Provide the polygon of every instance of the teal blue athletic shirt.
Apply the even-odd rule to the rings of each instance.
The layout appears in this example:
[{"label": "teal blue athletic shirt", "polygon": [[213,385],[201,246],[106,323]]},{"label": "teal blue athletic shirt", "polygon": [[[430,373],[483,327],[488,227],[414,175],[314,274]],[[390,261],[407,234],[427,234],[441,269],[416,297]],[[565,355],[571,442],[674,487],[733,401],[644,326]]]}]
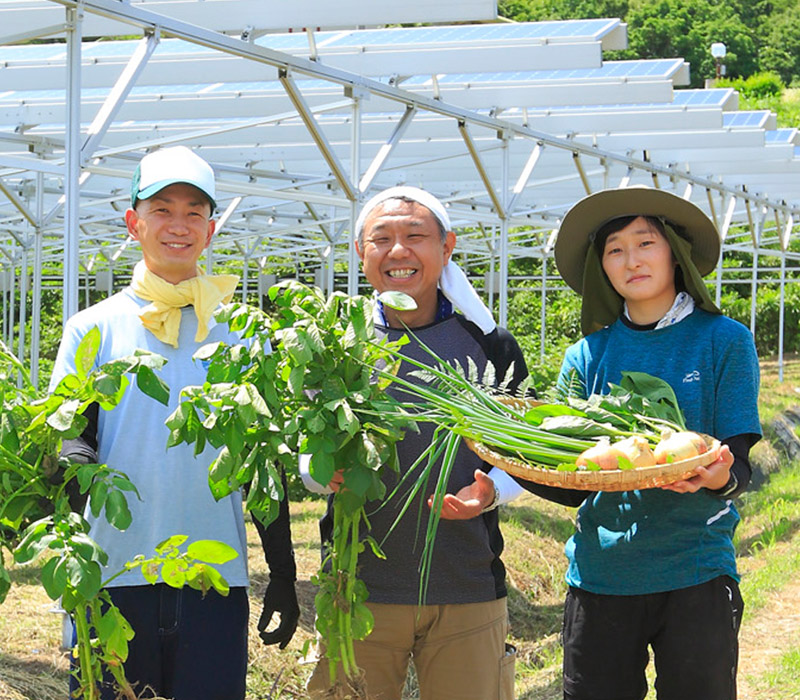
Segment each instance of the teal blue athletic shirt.
[{"label": "teal blue athletic shirt", "polygon": [[[578,511],[577,530],[564,548],[569,561],[567,584],[595,593],[611,595],[637,595],[673,590],[699,584],[724,574],[738,579],[732,538],[740,517],[733,503],[703,489],[693,494],[681,494],[657,488],[624,492],[600,492],[588,497]],[[723,439],[736,435],[761,433],[757,407],[759,366],[751,333],[743,325],[726,317],[696,309],[690,316],[669,327],[647,331],[631,329],[618,320],[612,325],[590,335],[568,349],[561,370],[561,383],[575,369],[584,393],[607,393],[609,383],[619,384],[622,371],[640,371],[662,378],[673,387],[689,428]]]}]

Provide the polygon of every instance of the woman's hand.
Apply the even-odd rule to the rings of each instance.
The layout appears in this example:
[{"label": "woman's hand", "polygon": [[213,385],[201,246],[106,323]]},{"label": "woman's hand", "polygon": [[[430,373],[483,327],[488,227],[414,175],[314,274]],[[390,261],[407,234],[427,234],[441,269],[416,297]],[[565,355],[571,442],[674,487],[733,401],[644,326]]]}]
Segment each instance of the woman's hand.
[{"label": "woman's hand", "polygon": [[721,489],[728,483],[730,476],[730,471],[734,458],[727,445],[722,445],[715,461],[705,467],[701,466],[697,467],[693,475],[687,479],[663,486],[661,488],[679,493],[693,493],[703,488],[711,490]]}]

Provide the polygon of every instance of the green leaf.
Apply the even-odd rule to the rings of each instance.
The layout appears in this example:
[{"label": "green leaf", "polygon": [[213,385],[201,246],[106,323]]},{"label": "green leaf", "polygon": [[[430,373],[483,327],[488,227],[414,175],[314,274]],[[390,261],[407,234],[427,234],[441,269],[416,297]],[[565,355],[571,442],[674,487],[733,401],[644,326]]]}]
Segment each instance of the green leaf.
[{"label": "green leaf", "polygon": [[101,336],[99,329],[95,326],[87,332],[81,340],[76,350],[75,359],[75,366],[77,375],[81,380],[85,380],[87,376],[92,369],[100,346]]},{"label": "green leaf", "polygon": [[98,563],[94,561],[84,561],[70,556],[66,561],[67,574],[70,583],[85,600],[90,600],[96,596],[100,589],[102,581],[101,569]]},{"label": "green leaf", "polygon": [[100,394],[108,398],[98,397],[98,402],[103,409],[110,410],[118,404],[129,384],[128,378],[123,375],[115,375],[102,373],[97,375],[94,381],[94,389]]},{"label": "green leaf", "polygon": [[203,562],[213,564],[223,564],[236,558],[238,555],[235,549],[223,542],[212,540],[199,540],[189,544],[186,551],[186,555]]},{"label": "green leaf", "polygon": [[188,535],[176,534],[162,541],[156,546],[155,550],[160,556],[179,547],[188,539]]},{"label": "green leaf", "polygon": [[336,412],[338,427],[352,436],[360,429],[360,423],[352,409],[346,400],[341,402],[341,403]]},{"label": "green leaf", "polygon": [[363,603],[356,603],[352,609],[352,635],[355,640],[364,640],[371,632],[374,626],[374,618],[368,607]]},{"label": "green leaf", "polygon": [[89,490],[89,503],[92,514],[96,519],[99,516],[105,506],[108,495],[108,483],[104,480],[101,479],[94,481]]},{"label": "green leaf", "polygon": [[137,349],[133,352],[131,367],[136,366],[146,366],[154,370],[159,369],[167,362],[163,356],[143,349]]},{"label": "green leaf", "polygon": [[68,374],[63,377],[57,386],[53,393],[56,396],[72,396],[81,386],[81,382],[76,374]]},{"label": "green leaf", "polygon": [[67,583],[67,576],[66,567],[63,561],[60,557],[51,557],[42,568],[40,575],[41,582],[48,596],[52,600],[57,600],[63,593]]},{"label": "green leaf", "polygon": [[220,340],[219,342],[205,344],[194,353],[193,358],[201,361],[210,359],[223,344]]},{"label": "green leaf", "polygon": [[169,388],[166,384],[149,366],[144,365],[139,367],[136,373],[136,382],[139,389],[148,396],[158,401],[164,405],[168,405],[170,395]]},{"label": "green leaf", "polygon": [[606,436],[617,434],[617,431],[610,425],[596,422],[587,418],[577,415],[561,415],[546,417],[541,423],[541,428],[546,431],[551,433],[578,438],[585,438]]},{"label": "green leaf", "polygon": [[283,347],[295,364],[305,364],[309,362],[314,358],[303,333],[294,328],[290,328],[283,331],[282,336]]},{"label": "green leaf", "polygon": [[186,572],[186,563],[178,559],[171,559],[163,562],[161,569],[161,578],[166,584],[174,588],[182,588],[187,579]]},{"label": "green leaf", "polygon": [[128,653],[128,642],[134,638],[134,631],[128,622],[116,607],[112,606],[94,623],[99,638],[108,652],[123,662],[127,661]]},{"label": "green leaf", "polygon": [[416,310],[418,307],[414,298],[402,292],[396,291],[384,291],[378,296],[378,300],[385,305],[396,310],[405,311]]},{"label": "green leaf", "polygon": [[75,418],[77,411],[81,404],[80,400],[72,399],[63,402],[55,412],[48,416],[46,421],[48,425],[58,431],[65,432],[70,429]]},{"label": "green leaf", "polygon": [[132,517],[127,504],[127,500],[122,490],[114,490],[109,492],[106,501],[105,515],[107,522],[122,532],[129,527],[132,521]]},{"label": "green leaf", "polygon": [[194,408],[191,403],[185,401],[185,402],[180,403],[173,413],[168,417],[165,423],[170,430],[176,430],[182,428],[189,419],[190,414],[194,414]]},{"label": "green leaf", "polygon": [[293,367],[288,375],[287,382],[293,396],[300,396],[304,390],[305,382],[306,364]]},{"label": "green leaf", "polygon": [[373,483],[373,479],[376,478],[376,473],[372,471],[358,467],[346,470],[344,476],[344,482],[347,488],[360,496],[364,496]]},{"label": "green leaf", "polygon": [[230,588],[229,585],[222,575],[214,568],[210,566],[198,565],[197,569],[202,578],[202,590],[207,591],[213,588],[221,595],[228,596]]},{"label": "green leaf", "polygon": [[242,451],[245,443],[244,438],[244,430],[242,425],[236,420],[232,418],[225,427],[225,440],[229,454],[237,456],[236,466],[239,464],[238,457]]},{"label": "green leaf", "polygon": [[531,408],[526,411],[524,415],[525,421],[536,426],[540,425],[544,419],[552,416],[567,415],[583,415],[583,411],[560,404],[543,404]]},{"label": "green leaf", "polygon": [[53,525],[52,517],[49,516],[31,524],[25,531],[21,540],[14,551],[14,560],[18,563],[25,563],[33,559],[54,540],[54,536],[48,536],[48,531]]},{"label": "green leaf", "polygon": [[330,454],[323,452],[319,452],[312,455],[309,466],[309,472],[312,478],[318,483],[327,487],[333,477],[335,469],[335,463],[333,458]]}]

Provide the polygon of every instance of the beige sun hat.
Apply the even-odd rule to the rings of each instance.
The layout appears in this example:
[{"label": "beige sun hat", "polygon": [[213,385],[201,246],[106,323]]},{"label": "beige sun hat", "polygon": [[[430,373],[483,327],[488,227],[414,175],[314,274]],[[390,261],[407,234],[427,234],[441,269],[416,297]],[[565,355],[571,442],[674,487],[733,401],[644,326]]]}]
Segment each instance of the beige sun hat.
[{"label": "beige sun hat", "polygon": [[716,267],[721,247],[720,238],[714,223],[697,205],[670,192],[646,186],[637,186],[602,190],[587,196],[572,206],[564,217],[558,232],[554,252],[557,267],[565,282],[575,291],[582,295],[587,250],[598,230],[607,222],[623,216],[651,216],[660,217],[680,228],[691,244],[691,260],[702,277],[708,274]]}]

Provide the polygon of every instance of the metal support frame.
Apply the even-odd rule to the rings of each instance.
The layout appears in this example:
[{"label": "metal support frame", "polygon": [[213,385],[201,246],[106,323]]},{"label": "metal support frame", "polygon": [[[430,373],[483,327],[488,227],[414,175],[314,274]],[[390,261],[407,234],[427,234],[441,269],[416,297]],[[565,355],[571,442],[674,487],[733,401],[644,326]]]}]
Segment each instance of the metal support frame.
[{"label": "metal support frame", "polygon": [[81,167],[80,134],[80,110],[82,15],[81,7],[67,7],[67,54],[68,58],[67,81],[67,109],[65,146],[66,158],[64,172],[65,184],[64,239],[63,323],[78,311],[79,239],[80,174]]},{"label": "metal support frame", "polygon": [[88,129],[86,138],[81,149],[82,160],[87,160],[92,156],[125,100],[134,86],[138,77],[146,65],[148,60],[158,45],[159,37],[157,32],[153,32],[141,40],[128,63],[110,92]]},{"label": "metal support frame", "polygon": [[289,73],[287,69],[280,68],[278,72],[278,77],[293,105],[301,117],[314,141],[319,149],[322,156],[329,166],[340,187],[350,201],[357,199],[356,191],[352,183],[345,173],[339,160],[317,122],[313,114]]},{"label": "metal support frame", "polygon": [[[324,231],[338,226],[340,233],[355,222],[359,198],[384,175],[392,176],[390,159],[419,111],[444,116],[456,123],[490,200],[487,207],[483,192],[460,192],[453,196],[451,211],[463,213],[462,223],[499,229],[500,321],[506,323],[508,260],[512,253],[508,227],[530,226],[532,233],[551,228],[555,212],[523,204],[526,194],[578,177],[586,193],[591,192],[599,177],[610,183],[624,170],[620,183],[644,175],[657,186],[661,177],[684,188],[684,196],[690,199],[695,188],[705,188],[712,216],[716,222],[715,196],[727,203],[721,233],[742,222],[735,209],[743,201],[749,217],[752,205],[763,211],[775,211],[783,224],[777,233],[784,248],[800,214],[799,208],[721,182],[718,178],[703,178],[676,166],[651,163],[648,153],[641,158],[603,151],[593,146],[531,130],[525,123],[516,123],[403,91],[399,88],[222,35],[113,0],[53,0],[66,8],[69,66],[67,130],[64,143],[39,141],[36,147],[65,148],[64,234],[57,241],[52,238],[52,225],[61,211],[60,205],[44,215],[38,209],[45,177],[61,165],[58,160],[22,157],[3,161],[0,179],[13,173],[12,165],[37,172],[37,215],[15,205],[12,191],[0,188],[26,221],[0,221],[2,230],[21,232],[34,225],[34,300],[37,294],[36,271],[41,272],[43,259],[54,254],[63,240],[65,318],[77,309],[80,188],[91,174],[129,175],[121,168],[108,167],[108,158],[129,155],[133,165],[136,151],[189,139],[201,140],[262,123],[276,122],[299,115],[331,172],[329,178],[285,178],[292,183],[285,188],[268,188],[259,182],[244,183],[221,172],[219,191],[240,196],[274,196],[277,208],[288,202],[327,204],[331,215],[315,222],[326,242],[301,241],[309,227],[305,221],[263,232],[235,230],[238,242],[256,238],[254,248],[273,234],[292,236],[287,252],[309,255],[327,246],[333,255],[345,247]],[[196,130],[149,141],[104,148],[100,144],[123,100],[162,33],[275,68],[296,111],[240,124]],[[141,55],[132,57],[115,87],[117,97],[109,97],[93,122],[92,132],[84,144],[84,157],[106,157],[105,163],[86,162],[83,168],[76,156],[79,133],[81,13],[97,13],[143,29],[149,36],[139,44]],[[308,104],[293,77],[297,75],[325,80],[340,86],[349,98],[334,104],[338,110],[344,104],[353,106],[350,174],[342,167],[316,115],[333,108]],[[403,107],[404,111],[392,134],[371,160],[363,176],[359,171],[362,152],[361,101],[371,96]],[[533,179],[532,175],[545,148],[572,158],[578,175]],[[501,172],[487,168],[487,139],[475,139],[472,131],[491,130],[503,138]],[[514,141],[529,153],[515,186],[509,191],[509,181]],[[358,287],[358,262],[351,236],[347,237],[348,291],[354,294]],[[482,255],[465,235],[458,248],[478,261]],[[344,196],[319,191],[321,187],[339,188]],[[598,169],[584,168],[583,158],[599,163]],[[499,192],[491,183],[496,178],[503,180]],[[754,248],[757,260],[759,245],[771,243],[760,239]],[[31,337],[32,355],[38,341]],[[109,241],[115,230],[108,223]]]}]

